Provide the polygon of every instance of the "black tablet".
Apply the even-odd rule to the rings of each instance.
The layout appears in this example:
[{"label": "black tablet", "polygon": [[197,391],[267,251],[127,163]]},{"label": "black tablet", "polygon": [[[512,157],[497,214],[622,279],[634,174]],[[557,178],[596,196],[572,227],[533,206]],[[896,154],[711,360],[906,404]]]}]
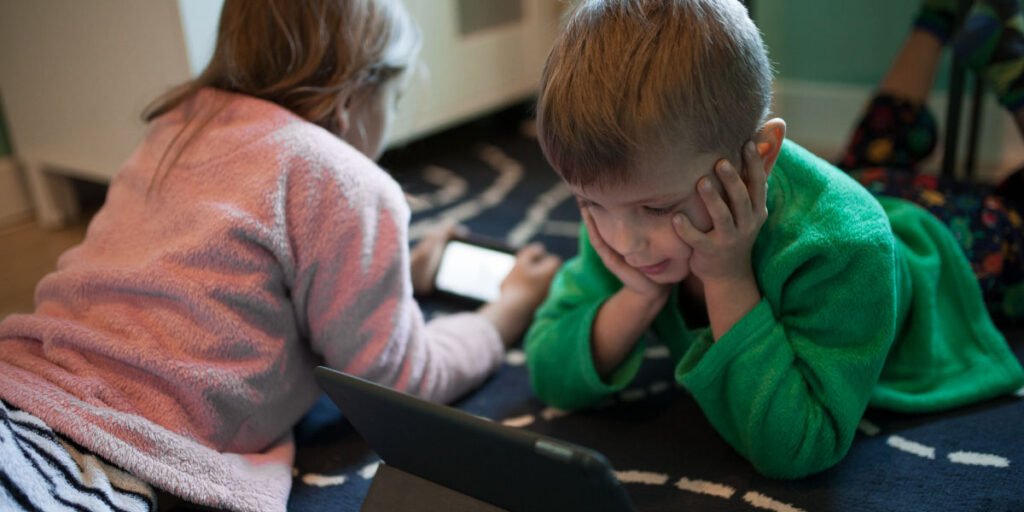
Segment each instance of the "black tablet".
[{"label": "black tablet", "polygon": [[435,279],[435,289],[441,294],[478,303],[495,301],[499,296],[501,283],[515,265],[514,250],[496,241],[475,236],[452,239],[448,241],[444,248]]},{"label": "black tablet", "polygon": [[430,402],[321,366],[316,369],[316,379],[345,416],[387,465],[492,505],[511,511],[558,511],[577,510],[618,512],[633,510],[633,506],[605,457],[596,451],[567,442],[499,424],[450,407]]}]

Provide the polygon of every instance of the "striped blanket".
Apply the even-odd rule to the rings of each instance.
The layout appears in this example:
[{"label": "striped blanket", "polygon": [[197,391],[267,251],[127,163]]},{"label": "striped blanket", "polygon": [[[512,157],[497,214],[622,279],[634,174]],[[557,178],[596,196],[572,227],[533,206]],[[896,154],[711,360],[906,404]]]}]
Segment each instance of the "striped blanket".
[{"label": "striped blanket", "polygon": [[152,510],[156,501],[154,489],[139,479],[82,450],[54,432],[39,419],[0,401],[0,506],[0,510],[48,511],[63,510],[128,512],[140,512]]}]

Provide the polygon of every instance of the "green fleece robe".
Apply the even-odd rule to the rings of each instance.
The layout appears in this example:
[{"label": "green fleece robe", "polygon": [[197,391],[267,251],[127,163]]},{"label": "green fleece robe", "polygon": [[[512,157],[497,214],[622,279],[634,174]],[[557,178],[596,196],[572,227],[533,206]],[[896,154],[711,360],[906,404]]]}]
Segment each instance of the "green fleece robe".
[{"label": "green fleece robe", "polygon": [[[763,300],[715,343],[708,328],[688,329],[679,311],[677,290],[652,324],[653,331],[669,346],[677,381],[690,392],[721,436],[765,475],[792,479],[820,471],[837,463],[847,452],[867,405],[907,412],[927,412],[955,407],[1011,392],[1024,385],[1024,372],[987,313],[975,277],[960,247],[945,226],[923,209],[903,200],[874,197],[846,174],[787,140],[769,178],[768,217],[753,247],[752,262]],[[531,385],[541,399],[556,407],[574,409],[589,406],[630,385],[643,359],[642,341],[606,382],[596,373],[591,354],[591,327],[599,307],[623,285],[603,264],[582,231],[579,254],[563,266],[525,339]]]}]

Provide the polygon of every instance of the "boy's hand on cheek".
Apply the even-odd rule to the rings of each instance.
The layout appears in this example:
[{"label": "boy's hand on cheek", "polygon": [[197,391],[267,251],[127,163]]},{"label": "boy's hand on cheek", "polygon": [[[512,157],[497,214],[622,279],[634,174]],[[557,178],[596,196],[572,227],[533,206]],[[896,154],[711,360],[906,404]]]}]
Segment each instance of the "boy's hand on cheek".
[{"label": "boy's hand on cheek", "polygon": [[704,202],[713,224],[710,231],[702,232],[694,226],[687,217],[681,214],[675,215],[672,220],[677,235],[694,250],[690,262],[691,271],[707,285],[717,282],[730,282],[753,278],[751,263],[751,250],[758,234],[767,217],[766,200],[766,175],[764,164],[753,143],[749,142],[743,147],[742,155],[748,178],[745,183],[738,170],[724,158],[716,162],[715,171],[725,190],[725,198],[715,190],[709,178],[705,176],[698,181],[697,192]]},{"label": "boy's hand on cheek", "polygon": [[642,297],[653,300],[660,300],[667,296],[671,286],[659,284],[649,279],[641,272],[628,265],[621,256],[604,241],[597,229],[592,216],[586,207],[581,206],[580,211],[586,226],[590,241],[592,246],[600,257],[605,267],[623,282],[624,287]]}]

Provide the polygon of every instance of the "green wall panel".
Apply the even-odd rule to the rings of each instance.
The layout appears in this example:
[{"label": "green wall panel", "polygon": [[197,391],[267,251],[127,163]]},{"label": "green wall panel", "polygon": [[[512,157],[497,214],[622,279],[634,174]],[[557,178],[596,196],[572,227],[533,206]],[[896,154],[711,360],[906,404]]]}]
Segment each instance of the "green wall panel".
[{"label": "green wall panel", "polygon": [[[779,79],[870,86],[878,83],[908,32],[920,2],[905,0],[754,0],[754,18],[762,31]],[[944,84],[949,61],[948,52],[937,83]]]}]

